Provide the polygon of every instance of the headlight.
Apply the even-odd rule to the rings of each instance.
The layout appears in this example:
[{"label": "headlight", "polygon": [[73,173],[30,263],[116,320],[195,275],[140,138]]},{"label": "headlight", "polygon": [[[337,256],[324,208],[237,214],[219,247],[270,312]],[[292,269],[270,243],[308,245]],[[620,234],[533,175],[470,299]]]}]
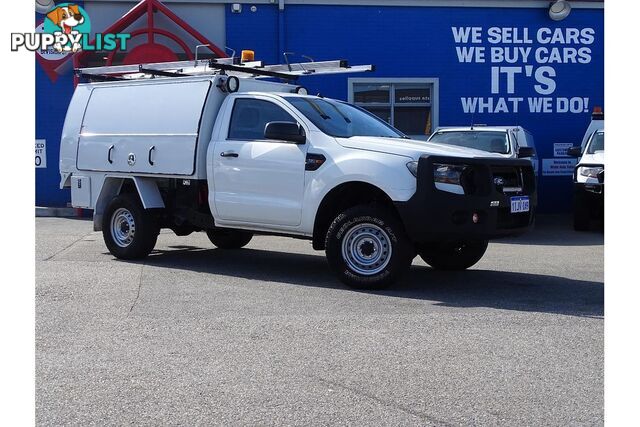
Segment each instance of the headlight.
[{"label": "headlight", "polygon": [[578,173],[583,176],[585,177],[592,178],[597,178],[599,173],[603,171],[603,167],[579,167],[578,169]]},{"label": "headlight", "polygon": [[458,165],[439,164],[435,163],[434,166],[434,181],[437,183],[443,183],[448,184],[461,185],[461,176],[466,166]]},{"label": "headlight", "polygon": [[406,164],[406,165],[409,170],[414,176],[415,177],[417,177],[418,165],[418,161],[413,161]]}]

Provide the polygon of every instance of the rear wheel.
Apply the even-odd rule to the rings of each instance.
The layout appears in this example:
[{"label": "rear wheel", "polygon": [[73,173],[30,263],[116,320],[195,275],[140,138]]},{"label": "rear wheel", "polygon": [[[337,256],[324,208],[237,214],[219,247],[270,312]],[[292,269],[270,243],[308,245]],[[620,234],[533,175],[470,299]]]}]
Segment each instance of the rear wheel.
[{"label": "rear wheel", "polygon": [[361,205],[349,209],[337,216],[328,229],[325,243],[327,259],[331,267],[336,273],[342,282],[351,287],[361,289],[381,289],[390,285],[402,275],[409,267],[414,254],[412,245],[406,235],[401,223],[392,212],[381,206]]},{"label": "rear wheel", "polygon": [[209,240],[217,247],[221,249],[238,249],[247,245],[251,240],[253,236],[253,233],[243,230],[221,229],[206,230]]},{"label": "rear wheel", "polygon": [[135,195],[126,193],[115,197],[109,204],[104,212],[102,228],[104,241],[111,254],[121,259],[136,259],[145,257],[152,251],[156,243],[159,232],[157,222],[153,215],[143,208],[139,200]]},{"label": "rear wheel", "polygon": [[470,240],[466,241],[446,242],[431,244],[427,247],[421,248],[418,253],[425,262],[435,269],[442,270],[464,270],[476,264],[484,255],[488,246],[488,240]]}]

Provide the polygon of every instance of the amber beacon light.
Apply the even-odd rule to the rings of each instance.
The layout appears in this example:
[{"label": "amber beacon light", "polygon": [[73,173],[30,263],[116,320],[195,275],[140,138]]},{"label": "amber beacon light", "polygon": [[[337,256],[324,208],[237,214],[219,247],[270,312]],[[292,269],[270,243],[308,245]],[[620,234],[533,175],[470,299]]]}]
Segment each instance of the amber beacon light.
[{"label": "amber beacon light", "polygon": [[241,55],[241,61],[242,63],[254,61],[255,53],[253,50],[242,50]]}]

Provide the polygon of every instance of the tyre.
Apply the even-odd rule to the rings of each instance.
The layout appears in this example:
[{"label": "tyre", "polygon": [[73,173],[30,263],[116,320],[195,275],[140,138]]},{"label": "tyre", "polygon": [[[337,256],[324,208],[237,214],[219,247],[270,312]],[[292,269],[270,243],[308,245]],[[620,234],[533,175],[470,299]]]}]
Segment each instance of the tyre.
[{"label": "tyre", "polygon": [[104,213],[102,227],[103,237],[106,245],[111,254],[120,259],[138,259],[147,256],[153,249],[156,243],[159,232],[159,228],[156,220],[150,212],[144,209],[136,195],[127,193],[118,196],[111,200]]},{"label": "tyre", "polygon": [[209,239],[215,246],[221,249],[239,249],[247,245],[251,240],[253,236],[253,233],[241,230],[223,229],[215,229],[213,230],[207,230],[206,232]]},{"label": "tyre", "polygon": [[590,228],[590,208],[583,195],[577,194],[575,196],[573,210],[573,222],[574,230],[579,231],[588,231]]},{"label": "tyre", "polygon": [[448,242],[444,242],[432,244],[427,247],[421,248],[418,252],[421,258],[434,269],[441,270],[464,270],[476,264],[484,255],[488,246],[488,240],[467,240],[469,241]]},{"label": "tyre", "polygon": [[393,213],[385,207],[373,205],[361,205],[349,209],[337,216],[328,228],[325,242],[326,256],[330,266],[342,282],[351,287],[359,289],[382,289],[393,283],[409,268],[414,255],[414,249],[405,232],[401,223]]}]

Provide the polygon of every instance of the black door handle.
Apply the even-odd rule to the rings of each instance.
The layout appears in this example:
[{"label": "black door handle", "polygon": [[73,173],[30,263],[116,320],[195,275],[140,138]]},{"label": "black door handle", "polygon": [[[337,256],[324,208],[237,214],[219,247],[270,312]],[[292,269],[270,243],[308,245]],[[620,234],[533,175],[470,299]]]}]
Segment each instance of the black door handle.
[{"label": "black door handle", "polygon": [[108,161],[111,165],[113,162],[113,161],[111,157],[112,152],[114,148],[114,145],[111,145],[108,150]]},{"label": "black door handle", "polygon": [[154,164],[154,161],[152,159],[152,152],[155,150],[155,146],[153,146],[149,149],[148,156],[148,161],[151,166],[155,165]]},{"label": "black door handle", "polygon": [[240,155],[238,153],[231,151],[227,151],[225,152],[221,152],[220,155],[222,157],[231,157],[236,158]]}]

